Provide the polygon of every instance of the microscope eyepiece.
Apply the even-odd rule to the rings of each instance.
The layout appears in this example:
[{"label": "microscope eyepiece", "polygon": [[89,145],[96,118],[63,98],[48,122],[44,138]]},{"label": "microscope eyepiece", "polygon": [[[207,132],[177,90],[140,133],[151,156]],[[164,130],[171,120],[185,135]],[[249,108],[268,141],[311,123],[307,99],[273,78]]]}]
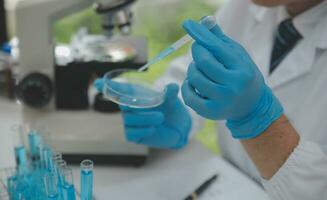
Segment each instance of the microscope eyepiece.
[{"label": "microscope eyepiece", "polygon": [[137,0],[118,0],[113,3],[108,4],[108,5],[101,3],[97,3],[96,6],[96,12],[99,14],[105,14],[109,12],[116,12],[121,10],[135,2]]}]

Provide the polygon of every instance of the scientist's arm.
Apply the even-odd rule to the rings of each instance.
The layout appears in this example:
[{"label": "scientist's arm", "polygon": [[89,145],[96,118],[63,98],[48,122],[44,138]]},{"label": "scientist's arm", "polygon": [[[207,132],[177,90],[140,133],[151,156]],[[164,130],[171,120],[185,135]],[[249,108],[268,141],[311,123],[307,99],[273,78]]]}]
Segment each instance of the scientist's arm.
[{"label": "scientist's arm", "polygon": [[262,183],[269,196],[273,199],[291,200],[296,199],[300,200],[305,199],[318,200],[327,198],[327,157],[318,144],[299,136],[283,114],[282,106],[271,90],[266,84],[262,75],[255,64],[242,46],[225,35],[217,25],[211,32],[203,26],[193,21],[187,21],[183,24],[185,29],[196,41],[192,47],[193,62],[189,65],[187,76],[182,87],[182,95],[185,103],[203,117],[216,120],[225,120],[233,138],[240,140],[255,164],[262,176]]},{"label": "scientist's arm", "polygon": [[284,115],[270,125],[262,134],[257,137],[252,139],[242,140],[241,141],[242,144],[254,163],[261,174],[262,177],[266,179],[270,179],[281,167],[286,161],[290,155],[294,150],[297,146],[299,142],[299,135],[293,127],[288,120]]},{"label": "scientist's arm", "polygon": [[[192,21],[186,21],[183,26],[186,30],[196,41],[192,47],[193,62],[190,64],[187,75],[182,87],[182,93],[185,103],[203,117],[215,120],[226,120],[226,124],[235,139],[241,140],[253,161],[264,178],[270,178],[282,166],[298,143],[298,135],[289,128],[281,127],[285,121],[283,114],[283,109],[280,103],[266,84],[262,75],[255,64],[245,50],[245,49],[224,34],[217,25],[211,32],[201,25]],[[282,139],[280,138],[281,134],[280,129],[285,129]],[[267,154],[271,158],[267,164]],[[275,134],[268,134],[275,131]]]}]

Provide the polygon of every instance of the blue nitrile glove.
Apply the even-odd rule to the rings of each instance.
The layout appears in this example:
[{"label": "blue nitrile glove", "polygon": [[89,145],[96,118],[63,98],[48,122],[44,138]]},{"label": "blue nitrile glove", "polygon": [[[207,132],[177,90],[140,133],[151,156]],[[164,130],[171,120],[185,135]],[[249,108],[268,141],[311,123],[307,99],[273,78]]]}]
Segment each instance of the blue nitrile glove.
[{"label": "blue nitrile glove", "polygon": [[266,85],[263,77],[256,65],[246,51],[241,45],[224,35],[218,26],[215,27],[209,31],[206,27],[190,20],[184,21],[184,28],[195,41],[192,47],[193,62],[189,66],[187,77],[182,86],[182,93],[185,103],[202,116],[210,119],[219,120],[227,120],[226,125],[230,130],[234,138],[243,139],[253,138],[259,135],[274,121],[282,115],[283,109],[277,98],[273,94],[270,88]]},{"label": "blue nitrile glove", "polygon": [[[178,97],[179,87],[175,84],[168,84],[164,102],[160,106],[149,109],[144,109],[132,108],[124,106],[120,106],[122,113],[125,129],[125,135],[128,141],[149,146],[149,147],[160,148],[168,148],[177,149],[186,145],[188,141],[188,136],[190,132],[192,124],[191,117],[187,109]],[[99,91],[102,91],[103,85],[103,79],[97,79],[94,84]]]}]

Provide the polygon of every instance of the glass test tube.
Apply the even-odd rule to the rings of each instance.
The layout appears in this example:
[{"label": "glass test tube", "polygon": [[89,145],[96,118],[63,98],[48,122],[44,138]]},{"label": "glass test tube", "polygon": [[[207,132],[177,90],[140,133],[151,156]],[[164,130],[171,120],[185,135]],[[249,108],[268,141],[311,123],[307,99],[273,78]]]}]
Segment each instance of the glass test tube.
[{"label": "glass test tube", "polygon": [[44,178],[45,187],[48,200],[57,200],[58,198],[58,178],[56,174],[52,173],[48,173]]},{"label": "glass test tube", "polygon": [[53,164],[52,159],[53,153],[50,147],[46,145],[44,146],[43,146],[42,150],[43,160],[45,168],[49,171],[53,171]]},{"label": "glass test tube", "polygon": [[37,132],[33,130],[34,131],[30,131],[30,133],[28,135],[28,140],[30,151],[31,156],[33,161],[37,160],[38,158],[39,160],[40,154],[39,156],[38,146],[40,145],[41,141],[41,137]]},{"label": "glass test tube", "polygon": [[46,168],[46,163],[47,159],[46,159],[48,155],[45,151],[48,151],[45,149],[49,149],[49,146],[47,142],[50,133],[43,127],[42,126],[38,126],[35,130],[38,134],[39,135],[41,140],[38,146],[37,145],[37,149],[39,157],[39,162],[40,168]]},{"label": "glass test tube", "polygon": [[13,132],[14,149],[16,162],[18,169],[18,170],[20,174],[24,174],[27,173],[28,169],[28,161],[26,149],[24,145],[24,138],[25,126],[21,125],[17,125],[12,128]]},{"label": "glass test tube", "polygon": [[15,147],[16,163],[17,161],[18,170],[20,174],[25,174],[28,170],[28,162],[26,153],[26,149],[22,146],[18,147]]},{"label": "glass test tube", "polygon": [[73,180],[73,176],[72,169],[68,167],[65,167],[61,169],[62,177],[61,182],[62,180],[61,184],[63,191],[63,200],[76,200],[75,190]]},{"label": "glass test tube", "polygon": [[51,160],[50,165],[54,172],[58,174],[59,176],[59,171],[60,167],[64,167],[62,166],[66,165],[66,163],[62,158],[62,154],[60,153],[55,153],[54,155],[53,153]]},{"label": "glass test tube", "polygon": [[46,165],[45,164],[46,161],[45,160],[44,150],[46,146],[44,143],[41,143],[38,148],[38,149],[40,156],[40,166],[41,168],[45,168]]},{"label": "glass test tube", "polygon": [[10,200],[14,200],[15,189],[17,181],[17,178],[15,177],[11,177],[7,178],[7,185],[8,195]]},{"label": "glass test tube", "polygon": [[60,152],[59,154],[57,153],[52,157],[53,167],[53,172],[57,175],[58,179],[58,192],[61,199],[63,198],[63,194],[62,181],[63,177],[62,170],[63,168],[67,167],[66,161],[62,159],[62,155]]},{"label": "glass test tube", "polygon": [[81,194],[80,199],[83,200],[92,200],[93,190],[93,161],[89,160],[83,160],[81,163],[80,167],[81,185]]}]

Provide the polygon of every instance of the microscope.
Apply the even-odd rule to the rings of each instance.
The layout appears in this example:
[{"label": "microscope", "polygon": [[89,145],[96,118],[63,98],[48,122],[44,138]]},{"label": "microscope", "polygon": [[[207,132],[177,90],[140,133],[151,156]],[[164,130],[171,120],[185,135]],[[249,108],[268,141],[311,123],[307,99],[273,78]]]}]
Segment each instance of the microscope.
[{"label": "microscope", "polygon": [[[145,38],[126,36],[130,31],[133,17],[131,7],[135,0],[23,0],[18,3],[16,10],[16,22],[20,53],[16,92],[20,103],[23,122],[31,126],[45,126],[50,132],[47,140],[53,148],[63,153],[64,158],[69,162],[77,163],[86,158],[94,160],[98,164],[131,165],[142,165],[146,160],[149,151],[146,147],[127,142],[124,136],[123,124],[118,106],[111,102],[104,100],[102,94],[92,90],[92,83],[95,78],[102,77],[106,72],[120,68],[139,68],[147,62],[147,46]],[[65,50],[55,44],[53,37],[52,29],[55,22],[68,15],[87,8],[91,6],[102,18],[103,35],[84,36],[88,33],[78,34],[74,37],[73,47]],[[57,51],[64,53],[68,59],[62,59],[58,61]],[[119,30],[121,36],[115,37],[115,31]]]}]

